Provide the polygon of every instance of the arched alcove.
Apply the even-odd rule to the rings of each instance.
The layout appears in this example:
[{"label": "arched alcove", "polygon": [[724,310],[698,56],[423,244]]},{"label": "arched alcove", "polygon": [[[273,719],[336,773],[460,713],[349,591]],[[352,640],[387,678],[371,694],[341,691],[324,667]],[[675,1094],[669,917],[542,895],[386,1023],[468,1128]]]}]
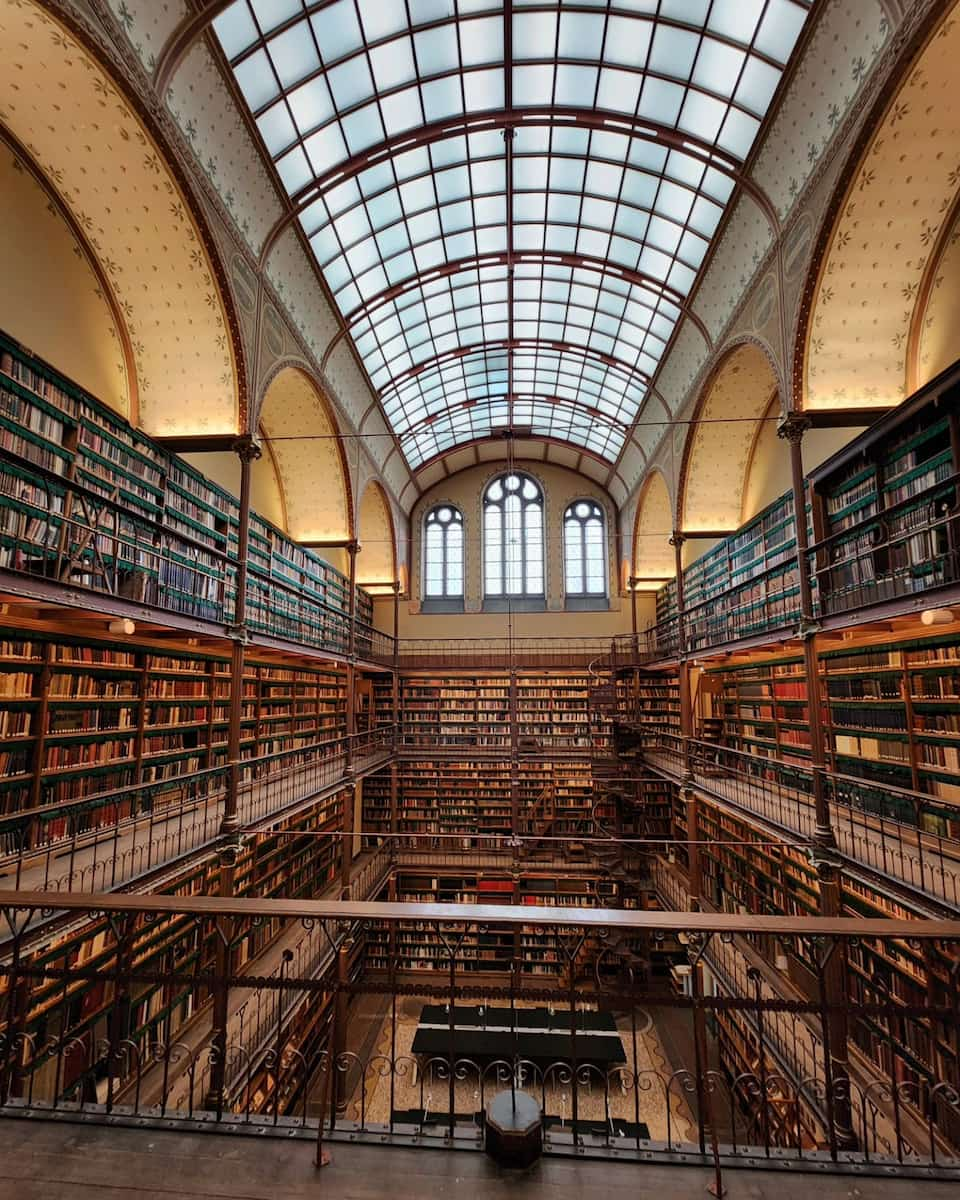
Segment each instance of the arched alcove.
[{"label": "arched alcove", "polygon": [[634,528],[633,549],[633,575],[643,582],[638,585],[638,590],[656,590],[656,581],[675,577],[675,552],[669,541],[674,525],[672,504],[665,478],[659,470],[653,470],[648,475],[641,489]]},{"label": "arched alcove", "polygon": [[237,433],[241,424],[239,374],[227,305],[218,283],[216,266],[175,174],[137,113],[100,65],[67,28],[32,0],[0,5],[0,124],[25,148],[84,237],[123,317],[135,364],[137,408],[130,416],[146,431],[158,435]]},{"label": "arched alcove", "polygon": [[124,416],[131,415],[131,380],[129,376],[125,330],[117,312],[113,310],[102,278],[81,234],[42,179],[38,178],[26,157],[0,139],[0,259],[7,280],[16,280],[16,286],[0,287],[0,328],[58,369],[105,404]]},{"label": "arched alcove", "polygon": [[297,541],[348,541],[352,535],[350,484],[337,427],[322,393],[304,371],[292,366],[283,368],[271,381],[264,396],[260,411],[260,426],[274,462],[282,491],[288,534]]},{"label": "arched alcove", "polygon": [[771,362],[760,346],[754,343],[744,343],[735,347],[724,356],[708,381],[686,440],[681,482],[680,512],[682,529],[687,532],[733,530],[741,524],[744,491],[755,441],[758,435],[758,424],[771,409],[778,385]]},{"label": "arched alcove", "polygon": [[360,548],[357,560],[357,581],[361,584],[388,584],[397,578],[395,529],[389,503],[381,485],[372,479],[367,485],[360,500],[357,519],[357,536]]},{"label": "arched alcove", "polygon": [[[958,291],[955,245],[945,245],[945,234],[955,217],[955,203],[960,184],[956,150],[960,142],[960,90],[956,85],[956,64],[960,51],[958,5],[943,5],[942,19],[894,92],[856,168],[849,177],[811,287],[810,319],[797,346],[803,382],[802,407],[809,409],[894,406],[957,353],[955,301]],[[930,269],[944,251],[943,269]]]}]

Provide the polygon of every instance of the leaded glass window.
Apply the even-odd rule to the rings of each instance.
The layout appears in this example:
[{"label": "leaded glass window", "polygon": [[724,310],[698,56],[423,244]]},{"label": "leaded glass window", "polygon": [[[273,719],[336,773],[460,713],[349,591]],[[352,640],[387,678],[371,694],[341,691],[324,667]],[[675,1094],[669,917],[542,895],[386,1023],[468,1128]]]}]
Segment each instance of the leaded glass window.
[{"label": "leaded glass window", "polygon": [[544,595],[544,509],[542,489],[532,478],[518,472],[511,472],[493,479],[484,493],[483,507],[484,599],[542,599]]},{"label": "leaded glass window", "polygon": [[430,509],[424,520],[423,545],[423,600],[428,601],[447,601],[462,600],[464,588],[464,525],[462,513],[452,505],[440,504]]},{"label": "leaded glass window", "polygon": [[595,500],[581,499],[570,505],[564,514],[564,566],[565,592],[567,599],[601,598],[607,594],[606,580],[605,526],[603,510]]}]

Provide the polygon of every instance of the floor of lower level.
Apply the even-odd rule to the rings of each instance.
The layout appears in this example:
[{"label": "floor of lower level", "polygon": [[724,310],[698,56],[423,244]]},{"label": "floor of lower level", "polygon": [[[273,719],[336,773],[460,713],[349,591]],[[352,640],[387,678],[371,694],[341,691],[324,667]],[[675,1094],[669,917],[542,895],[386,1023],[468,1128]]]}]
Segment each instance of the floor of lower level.
[{"label": "floor of lower level", "polygon": [[[606,1200],[633,1200],[651,1194],[666,1200],[702,1200],[713,1174],[699,1168],[545,1159],[525,1172],[502,1171],[481,1153],[334,1144],[331,1164],[318,1173],[313,1164],[313,1146],[306,1142],[209,1134],[146,1131],[7,1119],[0,1121],[0,1200],[166,1200],[177,1196],[193,1200],[298,1200],[303,1197],[353,1200],[481,1200],[509,1196],[509,1200],[576,1200],[601,1193]],[[936,1200],[954,1195],[957,1183],[843,1176],[818,1176],[743,1170],[724,1171],[725,1195],[731,1200],[808,1200],[813,1192],[819,1200]]]}]

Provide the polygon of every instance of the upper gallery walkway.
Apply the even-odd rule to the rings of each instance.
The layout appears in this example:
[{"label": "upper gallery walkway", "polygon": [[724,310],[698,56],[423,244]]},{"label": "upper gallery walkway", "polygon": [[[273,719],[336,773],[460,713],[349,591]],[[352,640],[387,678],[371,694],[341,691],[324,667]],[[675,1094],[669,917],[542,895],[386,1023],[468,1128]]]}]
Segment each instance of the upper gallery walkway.
[{"label": "upper gallery walkway", "polygon": [[[837,849],[853,870],[919,896],[938,906],[960,911],[960,840],[943,831],[943,802],[932,797],[825,770],[823,777]],[[757,817],[779,830],[813,841],[816,830],[813,771],[801,765],[763,758],[706,742],[690,740],[689,766],[694,784],[705,796]],[[680,783],[684,775],[683,738],[669,733],[645,734],[643,761]]]}]

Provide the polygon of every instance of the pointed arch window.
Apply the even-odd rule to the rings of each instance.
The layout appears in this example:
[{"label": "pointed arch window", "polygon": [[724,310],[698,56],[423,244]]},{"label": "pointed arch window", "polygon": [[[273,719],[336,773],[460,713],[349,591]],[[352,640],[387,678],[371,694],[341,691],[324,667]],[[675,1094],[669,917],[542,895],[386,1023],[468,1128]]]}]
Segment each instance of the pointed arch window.
[{"label": "pointed arch window", "polygon": [[565,596],[567,609],[595,609],[607,606],[606,545],[604,511],[595,500],[584,498],[573,502],[566,510],[563,524]]},{"label": "pointed arch window", "polygon": [[544,569],[544,504],[542,488],[532,477],[518,472],[509,472],[492,480],[483,495],[484,607],[490,610],[536,610],[545,608]]},{"label": "pointed arch window", "polygon": [[422,609],[428,612],[463,612],[464,584],[464,524],[462,512],[451,504],[439,504],[430,509],[424,518],[423,535],[423,572]]}]

